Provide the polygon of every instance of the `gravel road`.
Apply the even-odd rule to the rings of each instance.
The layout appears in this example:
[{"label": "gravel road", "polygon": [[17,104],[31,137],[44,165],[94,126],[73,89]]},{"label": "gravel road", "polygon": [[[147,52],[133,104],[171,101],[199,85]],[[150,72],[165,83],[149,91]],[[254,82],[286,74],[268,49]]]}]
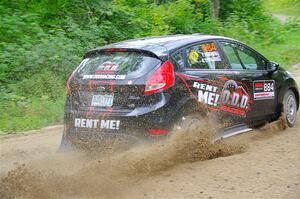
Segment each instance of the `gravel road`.
[{"label": "gravel road", "polygon": [[[96,154],[76,153],[61,154],[57,153],[63,127],[55,126],[29,132],[19,135],[6,136],[0,137],[0,173],[1,179],[0,198],[129,198],[210,198],[231,198],[245,198],[296,199],[300,198],[300,114],[295,128],[282,130],[279,123],[273,123],[258,131],[236,137],[218,146],[212,146],[208,144],[199,144],[193,140],[193,155],[202,153],[185,161],[177,157],[186,154],[186,149],[183,150],[186,139],[176,139],[168,143],[146,147],[137,147],[129,152],[113,155],[113,157],[100,157]],[[300,66],[295,66],[294,71],[300,86]],[[202,126],[204,132],[207,126]]]}]

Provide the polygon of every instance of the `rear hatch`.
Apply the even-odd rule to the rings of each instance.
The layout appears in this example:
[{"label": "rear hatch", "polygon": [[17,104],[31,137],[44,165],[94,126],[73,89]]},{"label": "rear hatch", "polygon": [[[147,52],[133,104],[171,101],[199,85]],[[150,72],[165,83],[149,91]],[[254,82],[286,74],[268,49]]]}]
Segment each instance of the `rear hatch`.
[{"label": "rear hatch", "polygon": [[68,82],[69,94],[69,99],[71,103],[71,109],[81,111],[101,111],[122,112],[127,113],[138,107],[147,106],[157,103],[159,100],[159,95],[145,95],[145,86],[149,74],[162,64],[161,60],[153,54],[142,51],[123,49],[106,49],[87,55]]}]

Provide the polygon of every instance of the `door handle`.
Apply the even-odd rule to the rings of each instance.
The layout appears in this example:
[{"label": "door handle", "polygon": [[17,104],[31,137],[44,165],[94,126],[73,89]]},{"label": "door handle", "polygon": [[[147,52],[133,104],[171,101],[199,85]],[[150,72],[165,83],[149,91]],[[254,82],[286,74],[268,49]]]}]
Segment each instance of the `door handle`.
[{"label": "door handle", "polygon": [[245,81],[250,81],[250,79],[248,78],[243,78],[240,80]]}]

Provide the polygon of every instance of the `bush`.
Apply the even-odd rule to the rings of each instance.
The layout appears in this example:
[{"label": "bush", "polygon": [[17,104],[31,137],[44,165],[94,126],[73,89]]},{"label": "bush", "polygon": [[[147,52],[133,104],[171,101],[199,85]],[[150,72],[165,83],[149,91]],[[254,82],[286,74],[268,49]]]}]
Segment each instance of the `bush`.
[{"label": "bush", "polygon": [[17,83],[10,86],[11,90],[15,93],[17,93],[21,96],[33,96],[54,101],[55,100],[62,97],[65,93],[65,86],[63,83],[64,81],[57,76],[51,72],[46,72],[42,73],[33,75],[33,77],[28,79],[25,79]]}]

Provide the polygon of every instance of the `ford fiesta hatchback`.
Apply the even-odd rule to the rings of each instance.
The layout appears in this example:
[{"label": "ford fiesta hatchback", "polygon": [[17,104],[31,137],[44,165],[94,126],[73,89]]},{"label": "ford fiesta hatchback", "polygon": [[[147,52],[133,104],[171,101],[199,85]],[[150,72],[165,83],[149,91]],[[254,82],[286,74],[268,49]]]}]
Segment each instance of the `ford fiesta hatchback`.
[{"label": "ford fiesta hatchback", "polygon": [[249,130],[264,123],[276,120],[284,111],[287,124],[291,127],[295,126],[297,112],[299,105],[299,95],[297,85],[291,74],[250,47],[233,39],[217,36],[195,34],[193,35],[178,35],[135,39],[112,44],[87,52],[82,61],[72,74],[67,83],[68,93],[65,109],[65,129],[63,134],[61,146],[81,145],[92,140],[100,141],[122,139],[135,142],[141,139],[146,140],[168,135],[171,129],[183,119],[201,112],[205,109],[218,113],[220,118],[230,118],[235,130],[229,132],[228,136]]}]

